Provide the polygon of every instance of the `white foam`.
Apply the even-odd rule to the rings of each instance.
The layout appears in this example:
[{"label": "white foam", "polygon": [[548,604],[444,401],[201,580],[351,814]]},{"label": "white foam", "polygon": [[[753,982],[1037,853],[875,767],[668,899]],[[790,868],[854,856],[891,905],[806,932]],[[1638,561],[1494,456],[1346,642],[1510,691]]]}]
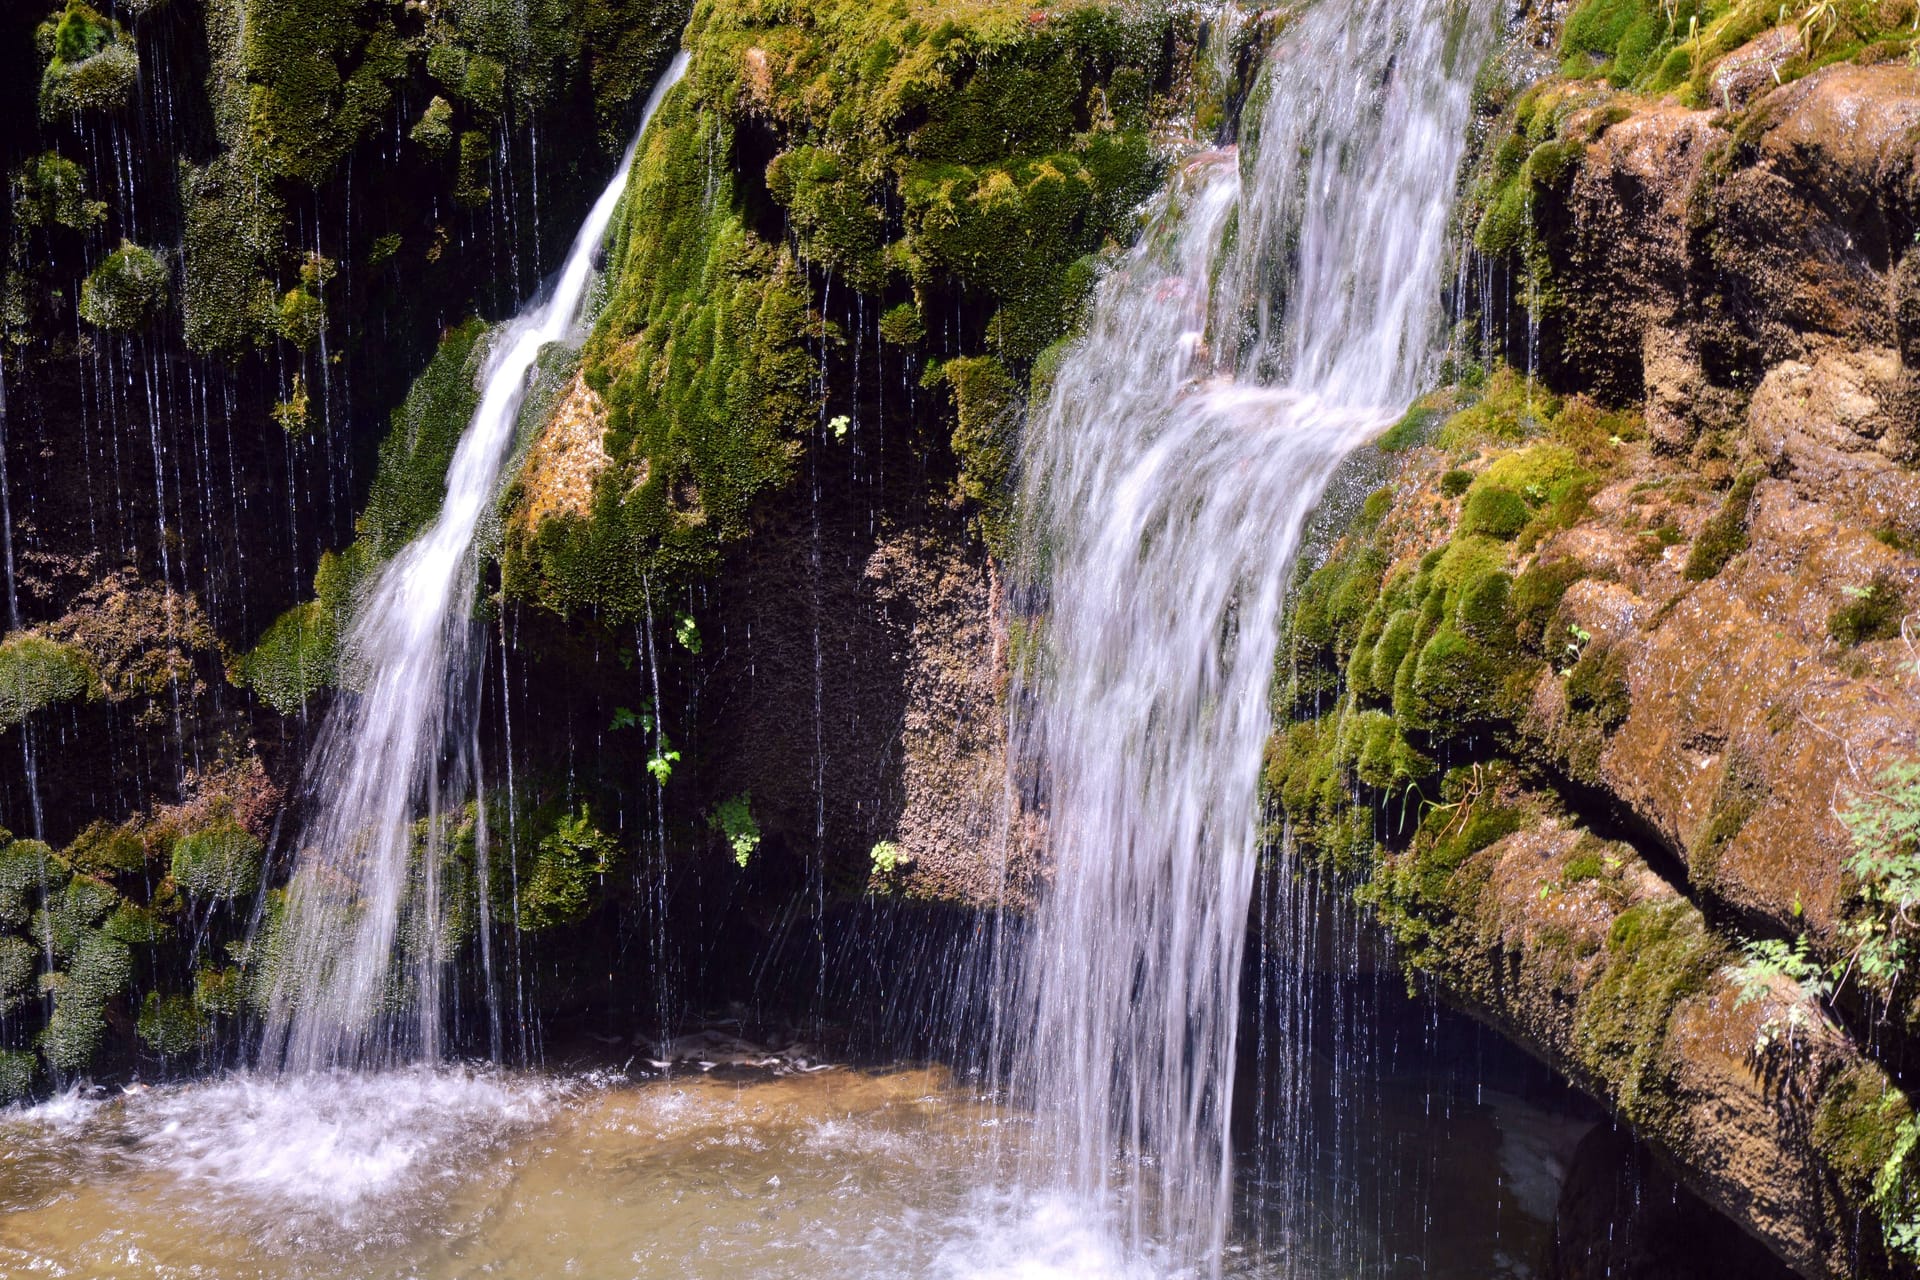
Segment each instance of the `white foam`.
[{"label": "white foam", "polygon": [[277,1078],[238,1075],[207,1085],[154,1091],[126,1100],[124,1117],[138,1162],[215,1191],[321,1213],[347,1223],[366,1202],[420,1183],[458,1177],[464,1157],[550,1115],[557,1089],[533,1079],[467,1071],[422,1069],[363,1075],[332,1072]]}]

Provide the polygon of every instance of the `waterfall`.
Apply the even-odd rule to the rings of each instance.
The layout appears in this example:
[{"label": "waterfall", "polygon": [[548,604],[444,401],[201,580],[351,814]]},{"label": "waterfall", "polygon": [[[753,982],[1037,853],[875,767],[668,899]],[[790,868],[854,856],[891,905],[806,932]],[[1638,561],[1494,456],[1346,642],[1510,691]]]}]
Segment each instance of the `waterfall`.
[{"label": "waterfall", "polygon": [[1049,1164],[1031,1177],[1117,1211],[1128,1248],[1180,1272],[1219,1273],[1231,1206],[1230,1108],[1244,939],[1258,853],[1258,786],[1284,595],[1302,526],[1341,457],[1392,421],[1423,383],[1436,346],[1450,201],[1466,141],[1471,83],[1492,34],[1491,15],[1475,0],[1362,0],[1307,9],[1276,41],[1247,155],[1218,150],[1187,162],[1135,251],[1098,289],[1086,334],[1065,359],[1023,442],[1021,539],[1039,656],[1013,692],[1015,753],[1046,828],[1053,879],[1021,939],[1012,1016],[1014,1091],[1037,1108]]},{"label": "waterfall", "polygon": [[648,124],[688,62],[682,52],[658,80],[620,167],[592,207],[551,286],[492,335],[478,405],[449,466],[444,504],[435,520],[379,570],[361,594],[344,648],[355,692],[342,694],[323,723],[302,780],[311,815],[300,831],[283,919],[268,926],[275,950],[261,1060],[286,1070],[370,1066],[439,1055],[441,984],[458,927],[449,921],[441,880],[446,817],[456,814],[478,781],[473,731],[482,638],[473,620],[475,530],[493,502],[533,366],[543,347],[575,337],[594,276],[595,260]]}]

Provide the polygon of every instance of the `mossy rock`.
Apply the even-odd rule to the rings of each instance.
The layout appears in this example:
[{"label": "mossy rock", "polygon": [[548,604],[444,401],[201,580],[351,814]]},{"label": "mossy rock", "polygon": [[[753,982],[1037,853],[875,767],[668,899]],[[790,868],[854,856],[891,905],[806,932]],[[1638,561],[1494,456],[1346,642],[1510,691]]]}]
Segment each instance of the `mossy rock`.
[{"label": "mossy rock", "polygon": [[31,1096],[38,1071],[38,1063],[33,1053],[17,1050],[0,1050],[0,1103],[22,1102]]},{"label": "mossy rock", "polygon": [[200,1013],[189,996],[151,991],[146,994],[136,1021],[136,1033],[146,1045],[164,1058],[184,1057],[197,1051],[204,1040],[206,1028]]},{"label": "mossy rock", "polygon": [[1847,647],[1900,637],[1903,620],[1909,614],[1907,594],[1902,584],[1888,573],[1876,574],[1866,588],[1850,593],[1850,598],[1828,616],[1828,633],[1835,641]]},{"label": "mossy rock", "polygon": [[250,896],[257,891],[261,877],[264,847],[260,840],[235,822],[226,822],[183,836],[174,845],[171,863],[172,878],[187,892],[201,899],[224,902]]},{"label": "mossy rock", "polygon": [[139,75],[138,58],[131,40],[120,25],[80,0],[69,0],[64,10],[41,27],[43,43],[50,45],[50,56],[42,75],[39,102],[42,118],[52,123],[64,115],[105,114],[128,105]]},{"label": "mossy rock", "polygon": [[613,870],[621,853],[616,840],[599,829],[585,810],[561,815],[552,830],[538,841],[529,865],[521,869],[517,898],[504,903],[505,911],[523,931],[536,932],[578,922],[591,910],[593,881]]},{"label": "mossy rock", "polygon": [[108,877],[137,872],[144,868],[146,861],[145,845],[138,832],[129,824],[115,824],[101,820],[88,825],[61,853],[61,859],[73,869],[90,875]]},{"label": "mossy rock", "polygon": [[167,264],[150,250],[125,241],[120,248],[107,256],[83,282],[78,307],[81,318],[95,327],[118,332],[134,332],[147,326],[166,305],[171,277]]},{"label": "mossy rock", "polygon": [[994,357],[975,357],[946,361],[941,367],[942,376],[953,390],[958,415],[950,446],[962,466],[958,482],[961,492],[976,505],[983,537],[994,554],[1004,556],[1013,496],[1011,482],[1019,429],[1025,413],[1017,382]]},{"label": "mossy rock", "polygon": [[1467,534],[1479,534],[1505,540],[1511,539],[1518,535],[1530,520],[1530,512],[1523,497],[1512,489],[1483,482],[1478,483],[1469,491],[1459,526]]},{"label": "mossy rock", "polygon": [[25,938],[10,934],[0,935],[0,1015],[10,1014],[22,1008],[35,993],[34,981],[42,951]]},{"label": "mossy rock", "polygon": [[36,840],[15,840],[0,847],[0,927],[19,928],[28,924],[32,914],[31,897],[41,891],[49,878],[64,877],[65,871],[48,845]]},{"label": "mossy rock", "polygon": [[79,938],[68,964],[51,985],[55,1005],[40,1039],[41,1052],[52,1069],[72,1073],[86,1070],[105,1037],[107,1004],[124,990],[132,977],[132,955],[125,943],[90,930]]},{"label": "mossy rock", "polygon": [[83,651],[76,646],[29,633],[13,633],[0,642],[0,727],[18,724],[34,712],[87,695],[94,683],[93,670]]},{"label": "mossy rock", "polygon": [[1747,548],[1750,538],[1747,526],[1747,518],[1755,490],[1764,473],[1756,468],[1742,473],[1730,490],[1718,511],[1709,520],[1691,548],[1682,574],[1688,581],[1704,581],[1715,577],[1734,557]]},{"label": "mossy rock", "polygon": [[14,175],[14,219],[17,227],[24,230],[60,228],[77,231],[89,230],[103,222],[107,211],[105,202],[89,197],[85,175],[79,165],[54,151],[48,151],[28,160]]},{"label": "mossy rock", "polygon": [[1624,1115],[1637,1125],[1654,1122],[1665,1095],[1656,1078],[1673,1010],[1683,998],[1700,990],[1725,960],[1725,947],[1707,930],[1696,908],[1682,900],[1631,906],[1615,919],[1608,934],[1603,972],[1580,998],[1575,1035],[1576,1050],[1583,1065],[1605,1082]]}]

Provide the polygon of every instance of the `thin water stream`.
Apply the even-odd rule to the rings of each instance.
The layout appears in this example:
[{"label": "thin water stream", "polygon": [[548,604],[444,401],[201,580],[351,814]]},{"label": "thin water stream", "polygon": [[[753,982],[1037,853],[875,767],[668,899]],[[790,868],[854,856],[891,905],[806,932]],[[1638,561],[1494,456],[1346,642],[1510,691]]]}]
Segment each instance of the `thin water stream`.
[{"label": "thin water stream", "polygon": [[[306,767],[303,787],[314,812],[299,835],[285,919],[274,926],[285,952],[276,962],[261,1061],[290,1070],[384,1066],[439,1058],[444,978],[460,928],[445,918],[440,883],[445,856],[443,820],[470,800],[480,772],[473,723],[477,704],[481,637],[473,619],[475,533],[494,500],[535,363],[548,345],[577,338],[601,248],[649,123],[688,65],[681,52],[657,82],[619,167],[589,212],[555,278],[524,311],[492,333],[476,410],[450,464],[441,512],[360,591],[342,660],[353,690],[331,710]],[[476,850],[483,878],[485,849]]]}]

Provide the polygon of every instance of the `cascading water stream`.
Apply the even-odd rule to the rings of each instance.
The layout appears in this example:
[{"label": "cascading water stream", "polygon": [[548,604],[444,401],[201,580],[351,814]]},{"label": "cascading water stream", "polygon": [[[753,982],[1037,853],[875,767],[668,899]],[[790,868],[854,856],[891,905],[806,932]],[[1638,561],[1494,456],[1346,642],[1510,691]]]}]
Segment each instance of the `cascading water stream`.
[{"label": "cascading water stream", "polygon": [[1031,1185],[1059,1187],[1114,1213],[1129,1251],[1180,1272],[1219,1273],[1231,1206],[1230,1111],[1242,953],[1259,840],[1257,792],[1284,594],[1302,525],[1342,456],[1394,419],[1420,386],[1435,346],[1448,210],[1466,139],[1471,83],[1493,24],[1474,0],[1368,0],[1309,8],[1277,42],[1250,159],[1220,151],[1191,161],[1130,259],[1100,286],[1086,336],[1067,357],[1022,446],[1022,539],[1042,657],[1015,699],[1014,744],[1046,822],[1053,881],[1020,942],[1013,1019],[1015,1092],[1039,1109],[1048,1161],[1026,1172]]},{"label": "cascading water stream", "polygon": [[[576,335],[594,276],[594,263],[649,122],[688,63],[682,52],[658,80],[619,169],[592,207],[549,289],[493,335],[478,406],[448,470],[445,501],[436,519],[377,573],[361,595],[344,649],[356,692],[341,696],[322,727],[302,780],[313,814],[300,834],[285,916],[273,929],[282,949],[276,957],[261,1060],[289,1071],[380,1065],[438,1054],[442,997],[439,986],[451,949],[441,900],[442,816],[456,812],[477,782],[472,731],[481,640],[472,618],[475,532],[493,500],[532,369],[543,347]],[[424,847],[416,849],[415,820],[425,817]]]}]

